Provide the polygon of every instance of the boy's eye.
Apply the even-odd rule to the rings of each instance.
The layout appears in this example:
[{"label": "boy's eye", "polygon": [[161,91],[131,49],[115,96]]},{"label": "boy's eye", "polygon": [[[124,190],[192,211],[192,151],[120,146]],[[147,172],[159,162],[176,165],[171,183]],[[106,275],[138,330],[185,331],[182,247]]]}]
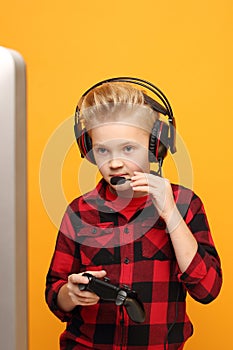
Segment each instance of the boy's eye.
[{"label": "boy's eye", "polygon": [[134,147],[130,145],[124,147],[124,151],[127,153],[129,153],[133,151]]},{"label": "boy's eye", "polygon": [[103,147],[100,147],[96,149],[97,153],[102,154],[102,155],[107,153],[107,149]]}]

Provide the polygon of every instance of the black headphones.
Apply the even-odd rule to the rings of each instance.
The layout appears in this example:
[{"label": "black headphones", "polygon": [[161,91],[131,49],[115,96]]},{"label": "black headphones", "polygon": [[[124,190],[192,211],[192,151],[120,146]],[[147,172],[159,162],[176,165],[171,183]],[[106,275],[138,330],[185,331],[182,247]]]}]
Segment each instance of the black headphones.
[{"label": "black headphones", "polygon": [[[101,81],[94,85],[84,92],[81,98],[81,100],[93,89],[103,84],[113,82],[126,82],[141,86],[153,92],[160,100],[164,104],[162,105],[147,95],[143,93],[145,102],[155,111],[168,116],[168,124],[160,120],[156,120],[153,126],[150,137],[149,146],[149,162],[158,162],[162,167],[163,160],[167,154],[168,148],[170,148],[171,153],[176,153],[176,147],[175,143],[176,139],[176,130],[175,119],[169,101],[161,90],[151,83],[145,80],[131,77],[119,77],[117,78],[112,78]],[[76,108],[74,130],[76,139],[82,158],[86,157],[91,163],[96,164],[92,150],[92,141],[86,129],[80,124],[80,110],[79,105]]]}]

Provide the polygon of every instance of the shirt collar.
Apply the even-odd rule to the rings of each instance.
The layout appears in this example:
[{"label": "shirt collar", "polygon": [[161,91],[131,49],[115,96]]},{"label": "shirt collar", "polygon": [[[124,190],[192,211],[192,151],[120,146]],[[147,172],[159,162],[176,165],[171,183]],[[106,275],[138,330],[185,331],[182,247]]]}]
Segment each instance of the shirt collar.
[{"label": "shirt collar", "polygon": [[[107,195],[108,183],[102,178],[97,185],[93,190],[83,195],[83,199],[88,203],[95,207],[99,208],[103,207],[107,207],[113,209],[112,201],[111,201],[107,199]],[[148,199],[146,204],[143,206],[150,206],[152,203],[151,199]]]}]

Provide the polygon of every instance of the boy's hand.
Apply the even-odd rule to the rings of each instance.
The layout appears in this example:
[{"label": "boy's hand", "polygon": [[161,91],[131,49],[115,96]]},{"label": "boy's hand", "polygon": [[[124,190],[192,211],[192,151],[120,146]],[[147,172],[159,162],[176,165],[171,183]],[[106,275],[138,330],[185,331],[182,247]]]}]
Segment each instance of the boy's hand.
[{"label": "boy's hand", "polygon": [[[80,305],[85,306],[95,305],[99,301],[99,297],[95,294],[91,292],[87,291],[80,291],[77,284],[81,283],[85,284],[88,283],[88,278],[84,276],[82,276],[84,272],[77,274],[73,274],[68,277],[67,290],[68,288],[68,294],[72,301],[76,306]],[[106,275],[106,271],[102,270],[100,271],[87,271],[85,272],[89,273],[98,278],[102,278]]]},{"label": "boy's hand", "polygon": [[161,217],[167,222],[171,216],[173,212],[176,207],[171,186],[169,180],[152,174],[144,173],[135,171],[133,176],[131,177],[131,181],[130,185],[132,186],[133,191],[138,192],[144,192],[150,194],[153,202]]}]

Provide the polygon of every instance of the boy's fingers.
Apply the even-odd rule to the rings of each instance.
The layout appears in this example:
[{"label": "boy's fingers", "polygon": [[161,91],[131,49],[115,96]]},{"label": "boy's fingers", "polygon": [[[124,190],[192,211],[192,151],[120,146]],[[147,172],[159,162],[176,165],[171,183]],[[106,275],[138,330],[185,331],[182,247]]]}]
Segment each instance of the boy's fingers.
[{"label": "boy's fingers", "polygon": [[[81,274],[73,274],[68,277],[68,281],[73,284],[84,283],[88,283],[88,279],[85,275],[84,277],[82,272]],[[106,271],[104,270],[100,270],[102,271],[86,271],[86,273],[89,273],[98,278],[101,278],[105,276],[106,275]]]},{"label": "boy's fingers", "polygon": [[102,270],[98,271],[86,271],[86,273],[89,273],[98,278],[102,278],[102,277],[106,276],[106,271],[105,270]]}]

